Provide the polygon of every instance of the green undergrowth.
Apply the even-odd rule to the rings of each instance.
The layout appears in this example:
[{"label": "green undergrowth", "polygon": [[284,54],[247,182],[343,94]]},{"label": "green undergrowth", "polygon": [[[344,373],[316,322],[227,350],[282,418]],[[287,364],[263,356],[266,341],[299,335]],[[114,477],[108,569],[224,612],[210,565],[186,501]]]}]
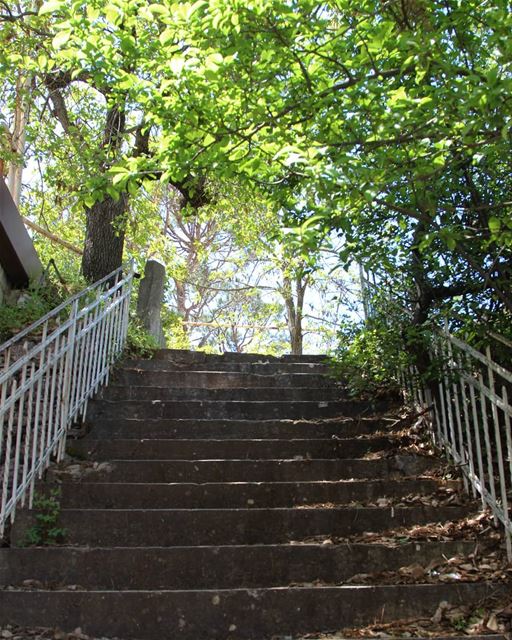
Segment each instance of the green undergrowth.
[{"label": "green undergrowth", "polygon": [[36,494],[33,503],[33,509],[35,512],[35,524],[30,527],[25,533],[24,546],[50,546],[62,543],[66,535],[66,530],[58,525],[61,510],[60,503],[60,489],[54,489],[48,494]]},{"label": "green undergrowth", "polygon": [[43,284],[32,284],[25,290],[12,292],[9,297],[0,307],[0,343],[3,343],[50,312],[67,299],[85,287],[85,282],[79,276],[72,280],[61,281],[53,274],[48,274]]},{"label": "green undergrowth", "polygon": [[156,338],[149,333],[144,327],[139,319],[135,317],[131,317],[129,322],[125,349],[125,353],[128,357],[135,358],[148,358],[152,356],[156,350],[160,348],[159,344]]},{"label": "green undergrowth", "polygon": [[338,346],[331,358],[331,365],[333,373],[336,377],[345,381],[351,394],[356,397],[380,396],[393,395],[399,391],[399,382],[398,373],[400,366],[404,365],[401,336],[397,333],[369,323],[364,324],[345,323],[341,328],[338,335]]}]

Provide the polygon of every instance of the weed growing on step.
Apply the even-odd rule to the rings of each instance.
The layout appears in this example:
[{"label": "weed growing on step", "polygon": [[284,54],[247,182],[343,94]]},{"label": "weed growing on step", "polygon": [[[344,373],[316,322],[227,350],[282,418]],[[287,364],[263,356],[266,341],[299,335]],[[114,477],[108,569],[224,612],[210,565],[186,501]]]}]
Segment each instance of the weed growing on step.
[{"label": "weed growing on step", "polygon": [[135,318],[131,318],[128,327],[126,346],[126,356],[134,358],[147,358],[152,356],[159,347],[158,341],[143,327],[141,321]]},{"label": "weed growing on step", "polygon": [[36,512],[35,519],[35,524],[27,530],[25,540],[25,546],[50,546],[58,544],[62,542],[66,534],[66,529],[58,526],[61,508],[60,505],[60,489],[53,489],[49,495],[37,494],[34,499],[33,508]]}]

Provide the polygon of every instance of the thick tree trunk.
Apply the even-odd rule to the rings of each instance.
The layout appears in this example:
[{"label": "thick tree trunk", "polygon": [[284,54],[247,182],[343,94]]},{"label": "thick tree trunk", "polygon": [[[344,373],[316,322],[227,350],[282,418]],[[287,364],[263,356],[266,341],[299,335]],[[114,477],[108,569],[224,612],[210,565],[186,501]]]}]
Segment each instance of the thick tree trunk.
[{"label": "thick tree trunk", "polygon": [[29,114],[29,100],[28,98],[32,84],[30,76],[25,77],[21,76],[17,79],[16,88],[16,101],[13,130],[11,136],[11,150],[17,157],[15,161],[10,162],[8,171],[7,184],[14,202],[19,207],[20,200],[26,141],[26,131]]},{"label": "thick tree trunk", "polygon": [[128,205],[128,198],[127,194],[122,194],[117,202],[109,194],[101,202],[97,202],[87,210],[86,234],[82,264],[82,273],[89,282],[94,282],[104,277],[122,265],[126,222],[126,216]]},{"label": "thick tree trunk", "polygon": [[301,325],[299,324],[293,327],[290,331],[291,353],[294,355],[302,355],[303,351],[303,334]]},{"label": "thick tree trunk", "polygon": [[284,276],[284,284],[282,293],[285,304],[290,340],[291,353],[294,355],[302,355],[303,351],[303,333],[302,324],[304,300],[305,291],[307,286],[307,278],[303,279],[301,273],[294,278],[295,292],[293,289],[290,277]]}]

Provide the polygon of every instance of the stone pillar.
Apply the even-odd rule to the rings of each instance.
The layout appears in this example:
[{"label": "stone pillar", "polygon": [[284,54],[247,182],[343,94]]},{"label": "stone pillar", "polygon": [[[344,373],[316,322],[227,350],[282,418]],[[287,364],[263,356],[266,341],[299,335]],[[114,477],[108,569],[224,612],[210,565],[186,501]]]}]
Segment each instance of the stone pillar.
[{"label": "stone pillar", "polygon": [[163,264],[155,260],[148,260],[145,267],[144,277],[140,282],[137,305],[137,314],[147,331],[158,340],[160,347],[165,348],[165,339],[162,328],[161,315],[165,284],[165,268]]}]

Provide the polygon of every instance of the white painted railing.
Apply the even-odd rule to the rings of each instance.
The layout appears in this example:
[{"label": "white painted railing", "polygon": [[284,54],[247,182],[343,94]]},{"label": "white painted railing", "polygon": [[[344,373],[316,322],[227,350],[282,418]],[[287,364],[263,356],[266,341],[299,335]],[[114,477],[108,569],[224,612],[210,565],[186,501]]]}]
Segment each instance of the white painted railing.
[{"label": "white painted railing", "polygon": [[9,519],[14,520],[17,505],[32,504],[35,480],[40,478],[52,459],[60,460],[63,456],[68,429],[77,420],[85,417],[88,401],[108,379],[112,365],[124,348],[128,324],[129,306],[134,274],[132,267],[126,272],[121,268],[66,301],[31,326],[0,346],[0,477],[2,481],[0,515],[0,536]]},{"label": "white painted railing", "polygon": [[[402,371],[402,386],[415,404],[430,411],[434,440],[450,460],[461,469],[466,490],[481,498],[483,505],[491,510],[496,524],[501,523],[504,529],[508,559],[512,561],[512,528],[509,506],[512,500],[512,434],[511,430],[512,408],[510,401],[512,397],[512,373],[492,359],[489,346],[483,354],[450,333],[446,327],[434,331],[430,350],[433,363],[439,363],[439,370],[434,387],[421,385],[417,372],[412,367],[407,371]],[[505,345],[509,342],[499,336],[493,336]]]},{"label": "white painted railing", "polygon": [[[426,385],[421,382],[418,372],[413,366],[399,372],[401,387],[407,399],[429,414],[434,442],[447,458],[461,469],[466,490],[481,499],[483,506],[491,510],[495,523],[503,526],[508,559],[512,561],[512,525],[511,518],[512,496],[512,373],[493,359],[490,346],[482,353],[449,332],[447,322],[443,329],[434,326],[431,330],[430,357],[434,365],[438,364],[434,384]],[[361,288],[366,321],[375,314],[374,298],[383,294],[382,288],[361,268]],[[512,342],[499,334],[488,332],[487,338],[507,354],[512,355]],[[392,309],[405,317],[412,318],[412,312],[388,293],[385,298]]]}]

